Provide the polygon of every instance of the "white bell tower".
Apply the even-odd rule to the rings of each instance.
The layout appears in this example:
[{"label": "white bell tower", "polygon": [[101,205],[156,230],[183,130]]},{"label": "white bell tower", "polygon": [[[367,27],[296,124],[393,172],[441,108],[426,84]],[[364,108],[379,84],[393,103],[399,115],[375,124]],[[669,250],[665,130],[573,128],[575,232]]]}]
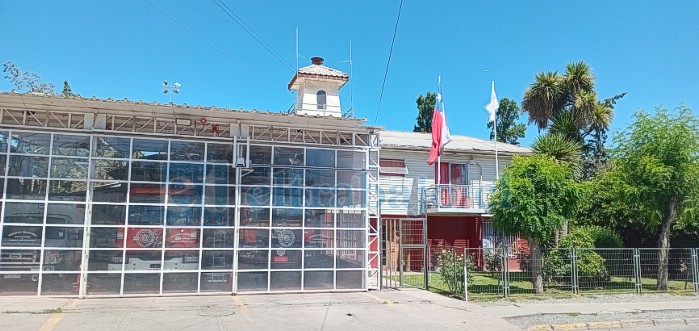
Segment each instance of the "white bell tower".
[{"label": "white bell tower", "polygon": [[294,108],[294,113],[301,115],[322,116],[342,117],[342,112],[340,103],[339,92],[340,88],[348,82],[349,75],[340,71],[327,67],[323,65],[324,59],[320,57],[313,57],[311,65],[299,69],[288,85],[288,90],[297,90],[297,99]]}]

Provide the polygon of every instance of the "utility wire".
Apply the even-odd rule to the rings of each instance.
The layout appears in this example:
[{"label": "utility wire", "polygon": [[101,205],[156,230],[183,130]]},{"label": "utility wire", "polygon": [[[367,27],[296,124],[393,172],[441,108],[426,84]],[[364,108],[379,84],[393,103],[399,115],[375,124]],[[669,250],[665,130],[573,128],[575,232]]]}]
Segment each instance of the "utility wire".
[{"label": "utility wire", "polygon": [[272,55],[283,65],[290,69],[291,71],[295,71],[294,67],[280,56],[279,53],[272,49],[272,47],[260,36],[249,26],[232,10],[224,3],[220,0],[212,0],[221,10],[235,22],[263,47]]},{"label": "utility wire", "polygon": [[227,59],[234,64],[245,70],[253,76],[259,79],[263,82],[267,84],[271,87],[275,87],[275,86],[252,71],[238,62],[234,60],[229,56],[199,36],[179,22],[148,0],[143,0],[164,15],[193,36],[212,49]]},{"label": "utility wire", "polygon": [[403,0],[401,0],[395,25],[394,30],[393,36],[391,44],[387,63],[381,89],[380,97],[378,103],[377,109],[375,117],[374,124],[375,126],[379,114],[385,86],[386,81],[392,55],[393,48],[395,41],[396,35],[401,13],[402,6],[403,4]]}]

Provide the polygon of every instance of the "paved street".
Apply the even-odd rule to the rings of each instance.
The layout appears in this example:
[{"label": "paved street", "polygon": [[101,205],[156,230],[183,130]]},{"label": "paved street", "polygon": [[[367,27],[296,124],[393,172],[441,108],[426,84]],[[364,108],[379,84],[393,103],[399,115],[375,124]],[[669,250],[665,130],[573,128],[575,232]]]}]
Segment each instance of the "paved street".
[{"label": "paved street", "polygon": [[216,296],[79,299],[23,297],[0,297],[0,330],[232,330],[386,330],[518,330],[522,329],[541,330],[574,329],[689,330],[699,329],[699,298],[695,296],[645,296],[637,298],[647,301],[617,302],[613,300],[631,300],[627,297],[601,297],[605,302],[580,302],[590,298],[582,298],[549,302],[497,302],[478,304],[463,301],[416,289],[402,289],[376,292]]},{"label": "paved street", "polygon": [[402,290],[374,292],[225,296],[87,299],[30,298],[26,297],[0,297],[0,330],[67,330],[270,330],[437,330],[449,329],[462,330],[519,330],[519,328],[497,317],[484,314],[480,306],[420,290]]}]

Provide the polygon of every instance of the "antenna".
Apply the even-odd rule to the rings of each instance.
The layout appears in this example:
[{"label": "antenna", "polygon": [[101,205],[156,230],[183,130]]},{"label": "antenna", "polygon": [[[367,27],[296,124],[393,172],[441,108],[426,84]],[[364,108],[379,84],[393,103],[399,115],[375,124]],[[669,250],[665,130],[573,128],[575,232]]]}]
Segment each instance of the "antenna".
[{"label": "antenna", "polygon": [[349,57],[350,71],[350,108],[351,114],[353,117],[353,71],[352,50],[352,40],[350,39],[349,47],[350,59]]},{"label": "antenna", "polygon": [[[295,32],[295,52],[296,63],[295,78],[298,79],[299,65],[299,46],[298,27],[296,27]],[[292,90],[293,102],[291,108],[288,112],[288,113],[292,113],[292,109],[293,109],[294,114],[296,112],[298,105],[297,106],[298,93]]]},{"label": "antenna", "polygon": [[350,88],[350,107],[346,114],[343,114],[343,117],[353,117],[353,71],[352,50],[352,42],[350,38],[349,45],[349,61],[341,61],[344,62],[349,62],[350,68],[349,80]]}]

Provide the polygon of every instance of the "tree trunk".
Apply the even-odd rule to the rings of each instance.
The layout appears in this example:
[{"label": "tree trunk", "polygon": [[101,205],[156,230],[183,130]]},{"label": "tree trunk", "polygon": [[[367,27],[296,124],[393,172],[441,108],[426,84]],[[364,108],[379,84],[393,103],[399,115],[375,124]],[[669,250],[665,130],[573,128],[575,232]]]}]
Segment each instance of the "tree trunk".
[{"label": "tree trunk", "polygon": [[569,222],[568,220],[565,220],[558,231],[555,232],[555,246],[559,248],[560,242],[560,241],[564,239],[568,234]]},{"label": "tree trunk", "polygon": [[530,248],[531,252],[530,259],[531,261],[532,279],[533,286],[536,294],[542,294],[544,291],[543,279],[542,264],[543,260],[541,249],[541,245],[539,241],[530,237],[529,240]]},{"label": "tree trunk", "polygon": [[663,215],[663,221],[662,230],[658,244],[659,252],[658,261],[659,261],[657,277],[657,291],[667,291],[668,287],[669,265],[669,259],[670,237],[671,229],[676,217],[676,209],[678,201],[677,197],[671,197],[669,204]]}]

